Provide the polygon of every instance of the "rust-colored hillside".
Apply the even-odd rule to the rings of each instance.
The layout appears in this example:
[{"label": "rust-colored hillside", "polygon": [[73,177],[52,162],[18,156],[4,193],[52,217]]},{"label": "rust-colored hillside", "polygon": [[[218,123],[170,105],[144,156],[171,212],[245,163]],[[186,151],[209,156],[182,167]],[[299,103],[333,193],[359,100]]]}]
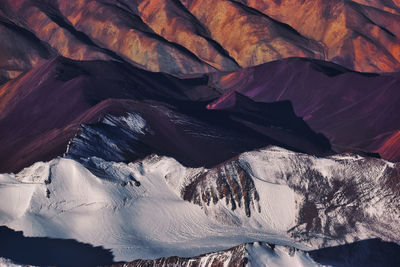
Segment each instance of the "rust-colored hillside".
[{"label": "rust-colored hillside", "polygon": [[156,0],[119,1],[115,0],[100,1],[88,0],[53,1],[43,0],[9,0],[0,2],[0,31],[2,38],[0,45],[0,83],[16,77],[46,59],[57,54],[75,60],[110,59],[124,61],[151,71],[166,72],[174,75],[183,76],[218,71],[234,71],[242,67],[252,66],[283,58],[294,57],[304,57],[329,60],[354,70],[366,72],[391,72],[400,70],[400,10],[398,1],[376,1],[360,0],[354,1],[332,0],[300,1],[246,0],[237,1],[221,0],[170,0],[166,1]]}]

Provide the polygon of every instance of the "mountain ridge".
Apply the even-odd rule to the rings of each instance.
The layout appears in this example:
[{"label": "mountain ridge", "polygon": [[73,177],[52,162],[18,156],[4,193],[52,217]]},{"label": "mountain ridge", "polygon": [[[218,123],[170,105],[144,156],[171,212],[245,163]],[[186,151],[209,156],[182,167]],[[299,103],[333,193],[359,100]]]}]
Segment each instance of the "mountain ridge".
[{"label": "mountain ridge", "polygon": [[[134,2],[110,0],[102,2],[89,0],[57,1],[40,1],[25,0],[3,2],[1,8],[0,21],[7,22],[0,27],[6,37],[1,45],[3,52],[2,57],[8,59],[8,63],[0,66],[1,83],[14,78],[53,56],[59,55],[76,60],[117,60],[152,71],[169,73],[181,77],[221,71],[232,71],[288,57],[306,57],[332,61],[354,70],[365,72],[392,72],[400,70],[400,35],[398,6],[381,1],[373,3],[369,1],[334,1],[320,0],[308,3],[297,0],[290,5],[278,4],[271,0],[255,1],[235,1],[221,0],[217,2],[218,9],[209,0],[181,1],[142,0]],[[7,43],[17,40],[17,46],[10,47]],[[32,43],[27,47],[24,43]]]}]

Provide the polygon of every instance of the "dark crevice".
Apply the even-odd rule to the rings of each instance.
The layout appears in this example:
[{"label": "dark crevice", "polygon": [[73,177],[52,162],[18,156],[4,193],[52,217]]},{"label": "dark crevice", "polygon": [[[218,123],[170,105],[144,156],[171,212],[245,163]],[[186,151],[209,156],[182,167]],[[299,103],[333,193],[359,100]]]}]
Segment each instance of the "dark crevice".
[{"label": "dark crevice", "polygon": [[[375,40],[361,32],[355,29],[352,29],[354,33],[364,38],[369,42],[375,45],[379,48],[380,48],[382,52],[392,60],[394,61],[392,62],[397,62],[397,59],[387,50],[386,46],[382,45],[380,42],[376,42]],[[376,65],[371,62],[369,63],[372,64],[375,66]]]},{"label": "dark crevice", "polygon": [[214,67],[200,59],[200,58],[191,51],[178,43],[173,42],[169,41],[163,37],[155,33],[150,26],[149,26],[143,21],[141,17],[135,14],[131,13],[120,7],[113,5],[105,3],[102,4],[115,8],[117,8],[123,12],[128,14],[128,16],[134,16],[143,27],[135,27],[135,29],[141,32],[149,37],[161,42],[161,43],[165,43],[175,48],[183,54],[200,63],[202,63],[214,69],[216,69]]},{"label": "dark crevice", "polygon": [[195,33],[208,41],[213,47],[215,49],[221,54],[225,57],[229,58],[230,60],[234,62],[234,64],[238,66],[236,67],[241,67],[239,64],[229,53],[222,45],[211,37],[211,33],[208,28],[201,23],[179,0],[173,0],[173,1],[184,13],[190,17],[195,24],[195,25],[199,27],[198,32]]},{"label": "dark crevice", "polygon": [[230,2],[246,11],[251,14],[259,16],[266,18],[271,21],[288,30],[298,36],[302,38],[307,39],[307,38],[300,34],[296,29],[289,25],[280,21],[276,20],[262,12],[258,10],[243,4],[243,3],[233,0],[229,0]]},{"label": "dark crevice", "polygon": [[392,37],[396,38],[396,35],[389,30],[384,27],[380,25],[379,25],[373,21],[370,17],[365,14],[361,8],[362,5],[353,2],[349,2],[349,5],[353,7],[360,15],[370,23],[378,27]]},{"label": "dark crevice", "polygon": [[49,59],[54,53],[49,45],[38,38],[35,34],[28,30],[19,26],[12,22],[4,18],[0,17],[0,24],[9,29],[21,35],[25,38],[35,43],[39,49],[38,52],[41,57]]},{"label": "dark crevice", "polygon": [[93,41],[90,37],[83,32],[77,30],[67,21],[65,19],[61,13],[58,9],[53,8],[52,7],[50,13],[47,9],[50,7],[48,5],[44,6],[44,4],[40,3],[36,5],[40,8],[40,10],[43,12],[55,23],[60,27],[67,30],[70,33],[76,38],[83,43],[89,46],[95,47],[96,48],[100,51],[119,61],[124,61],[118,54],[113,51],[99,46],[95,43]]},{"label": "dark crevice", "polygon": [[[291,26],[287,24],[275,19],[260,11],[254,8],[247,6],[240,2],[233,0],[228,0],[232,3],[246,11],[251,14],[252,14],[263,17],[271,21],[278,26],[283,28],[287,30],[295,36],[299,37],[301,39],[306,42],[307,42],[307,45],[305,45],[297,43],[296,45],[300,48],[305,50],[313,54],[316,52],[312,49],[312,44],[310,47],[309,44],[311,43],[320,49],[319,53],[320,51],[325,56],[326,52],[323,46],[317,41],[313,39],[308,38],[304,36]],[[290,39],[294,39],[290,36],[285,36],[285,38]]]}]

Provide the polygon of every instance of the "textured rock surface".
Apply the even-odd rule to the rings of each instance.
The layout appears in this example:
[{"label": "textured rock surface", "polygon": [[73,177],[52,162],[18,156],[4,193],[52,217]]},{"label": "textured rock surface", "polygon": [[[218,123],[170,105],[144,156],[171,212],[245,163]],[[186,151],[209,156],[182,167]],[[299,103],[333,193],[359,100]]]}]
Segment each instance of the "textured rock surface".
[{"label": "textured rock surface", "polygon": [[[55,54],[78,60],[109,59],[120,60],[153,71],[160,71],[182,76],[213,72],[217,70],[230,71],[288,57],[305,57],[329,60],[359,71],[376,72],[392,72],[400,69],[400,17],[398,3],[391,1],[369,1],[365,0],[351,1],[333,0],[303,1],[297,0],[289,2],[266,0],[259,1],[245,0],[237,1],[225,0],[213,1],[209,0],[179,1],[142,0],[138,1],[114,0],[100,1],[88,0],[56,1],[10,0],[2,2],[0,16],[2,37],[2,64],[0,68],[0,82],[6,81],[29,69]],[[18,44],[11,47],[11,43]]]},{"label": "textured rock surface", "polygon": [[234,59],[230,57],[228,53],[221,45],[211,38],[210,34],[207,28],[199,21],[182,5],[177,1],[147,0],[139,1],[138,7],[139,15],[148,26],[155,32],[169,41],[180,44],[193,53],[200,59],[205,62],[220,70],[231,71],[238,69],[239,66]]},{"label": "textured rock surface", "polygon": [[288,187],[301,197],[295,201],[298,208],[295,225],[287,231],[294,238],[302,242],[309,242],[315,246],[324,247],[330,244],[334,240],[341,242],[352,242],[365,235],[372,237],[379,237],[392,242],[399,242],[399,234],[395,227],[399,222],[400,173],[398,164],[389,163],[379,159],[366,158],[343,155],[317,159],[302,154],[290,153],[275,147],[257,152],[244,153],[237,159],[226,163],[194,178],[189,183],[185,183],[182,192],[182,197],[204,207],[206,212],[210,212],[210,216],[221,216],[224,212],[218,203],[220,199],[225,199],[225,205],[233,211],[237,209],[242,210],[248,217],[255,216],[262,216],[266,204],[263,199],[267,197],[258,184],[257,179],[276,185],[284,185]]},{"label": "textured rock surface", "polygon": [[189,267],[200,266],[246,266],[247,261],[246,254],[245,246],[243,245],[241,246],[235,247],[229,250],[220,252],[212,253],[192,258],[182,258],[176,257],[162,258],[154,260],[136,260],[132,262],[121,264],[116,264],[111,266],[116,267],[122,267],[151,266],[185,266]]},{"label": "textured rock surface", "polygon": [[112,265],[113,266],[124,266],[128,267],[139,266],[168,266],[207,267],[220,267],[224,266],[241,267],[249,266],[247,267],[269,266],[273,267],[286,266],[294,266],[298,265],[303,266],[320,266],[310,258],[307,254],[292,247],[277,246],[259,242],[260,243],[251,243],[238,246],[225,251],[207,254],[192,258],[182,258],[176,257],[162,258],[154,260],[138,260],[128,263]]},{"label": "textured rock surface", "polygon": [[253,181],[251,177],[238,162],[232,162],[217,167],[194,178],[189,184],[185,186],[181,193],[184,200],[190,201],[201,206],[210,206],[210,204],[217,204],[219,201],[224,199],[226,205],[231,207],[232,211],[236,210],[237,208],[245,210],[246,216],[251,217],[251,211],[250,206],[254,210],[261,212],[259,201],[260,198]]},{"label": "textured rock surface", "polygon": [[389,72],[399,69],[400,51],[400,44],[399,40],[400,30],[399,3],[391,1],[361,1],[323,0],[311,1],[295,0],[291,1],[253,0],[240,0],[245,4],[295,28],[302,35],[319,42],[325,49],[325,58],[355,70],[367,72]]},{"label": "textured rock surface", "polygon": [[[22,73],[31,69],[38,64],[42,63],[46,59],[48,59],[55,54],[49,46],[43,42],[32,33],[24,28],[17,25],[3,16],[2,12],[0,10],[0,33],[1,37],[0,44],[0,84],[2,84],[9,80],[16,78]],[[0,8],[5,4],[1,3]]]},{"label": "textured rock surface", "polygon": [[198,0],[185,5],[191,12],[210,31],[211,37],[221,44],[240,65],[244,67],[255,65],[285,57],[295,56],[306,57],[314,57],[323,59],[323,48],[317,43],[301,36],[294,30],[268,17],[252,11],[234,1],[224,0],[219,1],[203,0]]}]

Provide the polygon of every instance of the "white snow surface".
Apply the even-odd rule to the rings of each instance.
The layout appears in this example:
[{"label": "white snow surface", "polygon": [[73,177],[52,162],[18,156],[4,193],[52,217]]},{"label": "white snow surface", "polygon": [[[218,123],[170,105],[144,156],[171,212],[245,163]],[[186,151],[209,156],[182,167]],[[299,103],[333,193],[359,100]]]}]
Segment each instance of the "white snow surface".
[{"label": "white snow surface", "polygon": [[[291,170],[300,170],[305,167],[297,158],[302,159],[331,177],[338,169],[338,161],[358,161],[358,157],[347,159],[339,156],[326,159],[320,159],[274,147],[270,147],[263,150],[245,153],[239,157],[239,162],[248,168],[260,197],[259,204],[262,212],[254,212],[248,218],[243,209],[232,210],[223,200],[209,206],[201,206],[182,200],[181,189],[197,175],[208,170],[186,168],[173,159],[154,155],[130,164],[108,162],[96,157],[87,159],[91,166],[95,166],[98,176],[73,159],[58,158],[46,163],[38,162],[17,174],[0,174],[0,224],[22,232],[26,236],[37,236],[72,239],[113,250],[116,261],[131,261],[135,259],[151,259],[170,256],[191,257],[210,252],[226,249],[240,244],[261,241],[281,245],[294,246],[301,249],[312,249],[303,244],[295,243],[288,234],[288,230],[296,226],[301,202],[303,197],[292,190],[286,183],[285,175]],[[254,252],[253,266],[257,266],[257,257],[280,266],[307,266],[308,256],[299,252],[289,258],[279,249],[272,252],[265,247],[254,245],[247,250]],[[378,165],[362,169],[366,172],[380,173],[389,163],[380,160]],[[381,211],[370,211],[380,216]],[[135,185],[135,180],[140,182],[140,186]],[[302,177],[293,177],[294,181]]]},{"label": "white snow surface", "polygon": [[[295,212],[286,212],[280,213],[278,207],[265,205],[268,220],[261,226],[261,218],[248,218],[243,214],[232,215],[244,224],[222,223],[207,215],[201,207],[183,200],[175,187],[186,177],[191,176],[200,170],[185,168],[172,158],[153,156],[142,161],[129,164],[106,162],[98,158],[89,159],[105,172],[107,177],[100,178],[94,175],[81,164],[71,159],[59,158],[46,163],[39,162],[17,174],[0,174],[0,225],[6,225],[12,229],[22,231],[27,236],[39,236],[57,238],[70,238],[97,246],[102,246],[113,251],[116,261],[129,261],[140,258],[154,258],[174,255],[188,257],[229,248],[237,244],[261,240],[292,245],[284,230],[287,226],[295,223]],[[272,185],[264,190],[269,192],[276,198],[282,189]],[[290,207],[294,208],[293,195],[284,196]],[[129,174],[142,184],[138,187],[130,181]],[[50,177],[51,183],[46,185],[45,181]],[[284,228],[274,222],[283,222]],[[51,197],[46,197],[48,189]],[[233,212],[225,208],[225,212],[229,213]],[[169,177],[169,186],[165,177]]]},{"label": "white snow surface", "polygon": [[112,126],[115,126],[115,122],[117,122],[125,124],[126,128],[136,133],[141,134],[145,134],[147,130],[147,132],[151,132],[151,130],[149,129],[146,121],[140,114],[136,113],[128,113],[124,116],[118,117],[110,115],[106,116],[103,121],[105,123]]},{"label": "white snow surface", "polygon": [[273,248],[267,244],[259,242],[255,242],[257,243],[246,244],[245,248],[248,254],[247,257],[249,261],[247,267],[261,267],[265,266],[272,267],[280,267],[284,266],[291,267],[307,267],[322,266],[313,261],[313,260],[308,254],[302,251],[293,249],[292,247],[276,246]]}]

